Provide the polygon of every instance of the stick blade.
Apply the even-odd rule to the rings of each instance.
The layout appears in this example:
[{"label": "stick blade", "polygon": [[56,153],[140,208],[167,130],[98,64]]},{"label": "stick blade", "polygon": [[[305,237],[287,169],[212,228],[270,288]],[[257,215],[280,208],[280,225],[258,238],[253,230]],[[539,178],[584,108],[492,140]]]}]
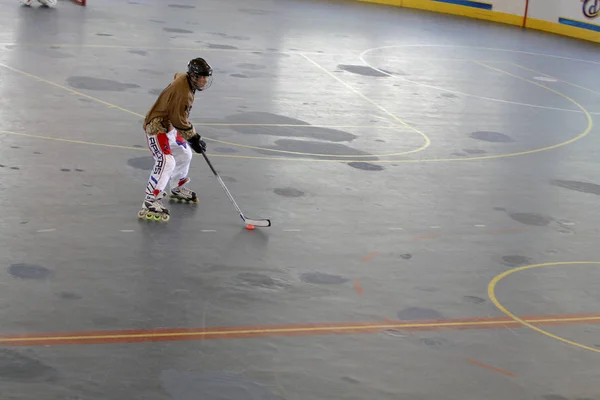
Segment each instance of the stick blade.
[{"label": "stick blade", "polygon": [[244,221],[246,224],[253,225],[257,227],[270,227],[272,222],[268,219],[253,219],[245,218]]}]

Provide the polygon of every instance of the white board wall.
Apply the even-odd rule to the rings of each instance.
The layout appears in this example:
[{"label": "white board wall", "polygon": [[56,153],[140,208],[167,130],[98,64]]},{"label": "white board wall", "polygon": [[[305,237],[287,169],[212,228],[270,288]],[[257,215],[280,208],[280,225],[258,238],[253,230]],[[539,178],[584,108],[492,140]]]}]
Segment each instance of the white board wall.
[{"label": "white board wall", "polygon": [[557,22],[561,17],[594,24],[600,24],[600,19],[599,15],[600,9],[600,0],[530,0],[528,18],[532,18],[552,22]]},{"label": "white board wall", "polygon": [[494,11],[521,16],[525,16],[524,15],[526,4],[526,0],[481,0],[481,2],[486,3],[491,3],[493,12]]}]

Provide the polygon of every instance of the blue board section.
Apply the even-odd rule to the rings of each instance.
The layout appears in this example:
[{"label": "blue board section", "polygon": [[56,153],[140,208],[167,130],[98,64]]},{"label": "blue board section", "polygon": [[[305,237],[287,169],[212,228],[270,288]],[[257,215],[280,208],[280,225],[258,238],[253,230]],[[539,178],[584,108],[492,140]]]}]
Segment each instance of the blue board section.
[{"label": "blue board section", "polygon": [[570,19],[564,18],[560,17],[562,18],[559,18],[559,23],[566,25],[594,31],[599,32],[600,32],[600,26],[598,25],[588,23]]},{"label": "blue board section", "polygon": [[492,4],[479,2],[475,1],[465,0],[434,0],[432,1],[452,4],[465,6],[482,9],[491,10],[492,10]]}]

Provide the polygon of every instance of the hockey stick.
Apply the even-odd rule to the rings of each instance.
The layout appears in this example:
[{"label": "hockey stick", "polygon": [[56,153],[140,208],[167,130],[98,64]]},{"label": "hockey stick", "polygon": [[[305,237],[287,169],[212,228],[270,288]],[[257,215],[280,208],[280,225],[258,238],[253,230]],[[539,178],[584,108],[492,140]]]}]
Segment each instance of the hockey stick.
[{"label": "hockey stick", "polygon": [[268,219],[254,219],[246,218],[235,201],[219,175],[208,158],[204,151],[201,152],[208,165],[226,193],[238,212],[242,220],[248,225],[253,225],[259,227],[267,227],[271,226],[271,221]]}]

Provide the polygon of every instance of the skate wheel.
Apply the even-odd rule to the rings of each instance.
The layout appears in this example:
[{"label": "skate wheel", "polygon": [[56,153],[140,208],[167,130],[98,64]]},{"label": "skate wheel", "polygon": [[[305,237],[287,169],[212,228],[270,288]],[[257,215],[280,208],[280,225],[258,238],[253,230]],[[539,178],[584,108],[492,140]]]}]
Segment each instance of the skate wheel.
[{"label": "skate wheel", "polygon": [[161,220],[161,216],[159,215],[155,215],[154,214],[153,219],[157,221]]},{"label": "skate wheel", "polygon": [[146,215],[146,219],[151,220],[153,219],[153,213],[147,213]]},{"label": "skate wheel", "polygon": [[170,220],[170,215],[166,214],[162,216],[162,221],[166,222]]},{"label": "skate wheel", "polygon": [[146,212],[142,210],[140,211],[139,211],[137,215],[138,215],[138,218],[144,218],[146,214]]}]

